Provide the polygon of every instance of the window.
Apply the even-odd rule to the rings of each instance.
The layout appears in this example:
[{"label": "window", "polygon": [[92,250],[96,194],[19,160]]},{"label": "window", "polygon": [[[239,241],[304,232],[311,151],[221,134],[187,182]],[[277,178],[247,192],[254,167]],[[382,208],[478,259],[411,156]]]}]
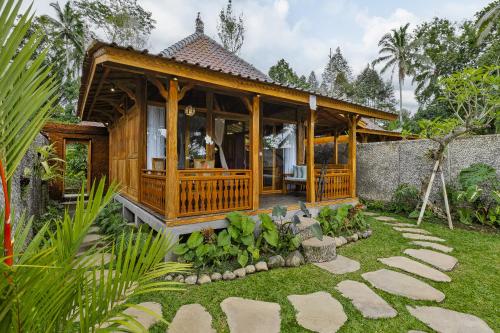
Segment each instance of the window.
[{"label": "window", "polygon": [[165,116],[165,108],[160,106],[148,105],[147,112],[147,169],[160,170],[165,170],[166,164],[165,165],[166,159],[165,160],[166,153],[166,139]]}]

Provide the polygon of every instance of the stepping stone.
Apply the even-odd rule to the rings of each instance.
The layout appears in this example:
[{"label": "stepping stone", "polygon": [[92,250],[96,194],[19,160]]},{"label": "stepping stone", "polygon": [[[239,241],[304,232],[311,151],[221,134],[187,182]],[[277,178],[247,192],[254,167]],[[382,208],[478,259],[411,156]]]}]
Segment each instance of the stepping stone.
[{"label": "stepping stone", "polygon": [[417,330],[411,330],[407,332],[410,333],[428,333],[423,331]]},{"label": "stepping stone", "polygon": [[81,256],[78,260],[79,262],[77,266],[86,267],[91,267],[100,266],[102,262],[104,265],[108,264],[111,260],[113,256],[113,255],[109,253],[95,253],[90,255],[82,257]]},{"label": "stepping stone", "polygon": [[391,267],[400,269],[405,271],[434,281],[441,282],[450,282],[451,278],[445,274],[440,271],[430,267],[421,263],[402,256],[393,256],[395,257],[383,258],[377,259],[384,264]]},{"label": "stepping stone", "polygon": [[227,322],[231,333],[258,333],[263,332],[270,333],[280,333],[280,304],[253,300],[236,297],[229,297],[222,301],[220,305],[227,318]]},{"label": "stepping stone", "polygon": [[104,238],[100,235],[98,234],[88,233],[84,238],[81,244],[80,248],[88,248],[94,245]]},{"label": "stepping stone", "polygon": [[377,219],[375,220],[386,222],[393,221],[397,221],[397,219],[393,217],[383,216],[379,216],[374,218]]},{"label": "stepping stone", "polygon": [[364,215],[369,216],[377,216],[380,215],[374,212],[363,212]]},{"label": "stepping stone", "polygon": [[401,232],[405,232],[416,233],[421,234],[430,235],[432,234],[428,231],[423,229],[406,227],[393,227],[394,230]]},{"label": "stepping stone", "polygon": [[299,325],[314,332],[327,333],[333,333],[338,331],[344,324],[347,320],[347,317],[340,302],[339,302],[328,293],[323,291],[305,295],[291,295],[287,297],[297,312],[296,319]]},{"label": "stepping stone", "polygon": [[435,250],[438,250],[442,252],[449,253],[453,251],[453,248],[441,244],[431,243],[433,242],[419,241],[411,241],[410,244],[431,248]]},{"label": "stepping stone", "polygon": [[458,261],[455,257],[449,255],[434,251],[426,249],[408,249],[403,252],[410,256],[425,262],[443,271],[450,271],[457,265]]},{"label": "stepping stone", "polygon": [[444,239],[433,236],[417,234],[409,233],[404,233],[401,235],[405,238],[413,240],[418,240],[431,241],[442,242],[446,241]]},{"label": "stepping stone", "polygon": [[188,305],[183,305],[177,312],[171,323],[166,333],[217,333],[212,327],[212,317],[201,304],[190,304]]},{"label": "stepping stone", "polygon": [[99,233],[100,230],[99,227],[95,226],[93,226],[89,228],[88,233],[91,234],[95,234]]},{"label": "stepping stone", "polygon": [[468,314],[433,306],[417,306],[415,307],[407,306],[408,311],[415,317],[427,325],[434,330],[441,333],[465,333],[469,332],[480,333],[493,333],[494,331],[481,319],[473,315]]},{"label": "stepping stone", "polygon": [[397,315],[397,311],[393,308],[382,298],[363,283],[358,282],[356,281],[346,280],[339,283],[335,288],[345,297],[351,300],[354,306],[362,313],[363,317],[372,319],[385,318],[392,318]]},{"label": "stepping stone", "polygon": [[314,237],[301,242],[304,252],[304,256],[307,262],[317,263],[320,262],[327,262],[336,259],[336,246],[334,238],[327,236],[323,236],[322,241]]},{"label": "stepping stone", "polygon": [[417,225],[408,223],[394,222],[396,223],[384,223],[384,224],[392,226],[400,227],[404,227],[415,228],[417,227]]},{"label": "stepping stone", "polygon": [[340,255],[337,255],[336,259],[328,262],[318,263],[314,263],[314,265],[327,271],[334,274],[343,274],[347,273],[354,272],[360,269],[360,263],[356,261]]},{"label": "stepping stone", "polygon": [[[158,318],[142,310],[130,307],[132,308],[125,309],[124,313],[135,318],[147,331],[154,323],[158,322]],[[137,305],[144,307],[160,316],[162,316],[162,312],[161,305],[155,302],[144,302]],[[141,327],[137,327],[138,330]],[[129,323],[133,325],[130,321]]]},{"label": "stepping stone", "polygon": [[440,302],[444,300],[445,296],[442,292],[434,288],[428,284],[405,274],[385,269],[381,269],[379,270],[362,274],[362,277],[369,282],[372,286],[392,294],[409,298],[415,300],[426,300]]}]

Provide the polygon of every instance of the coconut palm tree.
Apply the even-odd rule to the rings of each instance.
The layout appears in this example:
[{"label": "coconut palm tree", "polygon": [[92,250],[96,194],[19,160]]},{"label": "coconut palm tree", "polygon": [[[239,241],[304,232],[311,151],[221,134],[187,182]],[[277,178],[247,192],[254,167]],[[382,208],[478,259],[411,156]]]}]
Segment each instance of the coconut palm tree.
[{"label": "coconut palm tree", "polygon": [[500,1],[497,0],[486,7],[482,13],[479,16],[476,22],[476,28],[479,34],[477,40],[477,44],[481,44],[483,42],[494,27],[499,22],[500,18]]},{"label": "coconut palm tree", "polygon": [[399,102],[400,106],[399,119],[401,124],[403,120],[402,117],[403,113],[402,100],[402,88],[405,78],[413,73],[412,66],[412,62],[415,56],[413,50],[411,37],[408,31],[409,23],[397,29],[392,29],[390,33],[385,34],[381,39],[378,44],[380,48],[379,53],[380,56],[371,63],[374,65],[380,63],[385,63],[380,72],[384,73],[391,69],[391,77],[397,69],[398,76],[400,101]]}]

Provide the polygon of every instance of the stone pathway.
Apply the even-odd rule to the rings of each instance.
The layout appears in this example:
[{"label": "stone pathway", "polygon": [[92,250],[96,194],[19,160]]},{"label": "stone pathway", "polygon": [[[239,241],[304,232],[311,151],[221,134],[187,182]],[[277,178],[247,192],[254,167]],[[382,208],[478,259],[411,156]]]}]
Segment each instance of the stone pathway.
[{"label": "stone pathway", "polygon": [[430,241],[441,242],[445,242],[445,240],[444,239],[433,236],[425,235],[410,233],[404,233],[401,235],[405,238],[413,240],[421,240]]},{"label": "stone pathway", "polygon": [[392,223],[383,223],[386,225],[394,226],[399,227],[403,227],[416,228],[417,226],[418,225],[407,223],[396,222]]},{"label": "stone pathway", "polygon": [[177,312],[171,323],[168,328],[167,333],[217,333],[212,327],[212,316],[208,313],[204,307],[199,304],[190,304],[188,305],[183,305]]},{"label": "stone pathway", "polygon": [[380,214],[373,212],[363,212],[364,215],[369,216],[373,216],[371,217],[375,216],[377,216]]},{"label": "stone pathway", "polygon": [[410,244],[419,246],[424,247],[432,248],[432,249],[441,251],[442,252],[449,253],[453,251],[453,248],[440,244],[424,241],[411,241]]},{"label": "stone pathway", "polygon": [[259,333],[261,332],[276,333],[280,332],[280,304],[253,300],[236,297],[230,297],[222,301],[220,305],[227,318],[227,322],[231,333]]},{"label": "stone pathway", "polygon": [[336,259],[328,262],[318,263],[313,264],[333,274],[342,274],[354,272],[360,269],[360,263],[356,261],[340,255],[337,255]]},{"label": "stone pathway", "polygon": [[456,266],[458,262],[456,258],[452,256],[431,250],[425,249],[408,249],[403,252],[412,257],[425,262],[443,271],[450,271]]},{"label": "stone pathway", "polygon": [[426,283],[405,274],[385,269],[381,269],[379,270],[362,274],[362,277],[370,283],[374,287],[395,295],[402,296],[415,300],[424,300],[440,302],[444,300],[445,296],[442,292],[438,290]]},{"label": "stone pathway", "polygon": [[379,216],[374,218],[376,219],[376,220],[385,222],[396,221],[397,221],[397,219],[393,217],[383,216]]},{"label": "stone pathway", "polygon": [[434,281],[441,282],[450,282],[451,278],[445,274],[440,271],[418,262],[402,256],[393,256],[395,257],[383,258],[377,259],[384,264],[391,267],[400,269],[405,271]]},{"label": "stone pathway", "polygon": [[[147,312],[139,309],[131,307],[122,312],[125,314],[133,317],[147,330],[155,323],[158,321],[157,316],[162,317],[162,309],[160,304],[155,302],[144,302],[136,305],[143,307],[158,315],[154,316]],[[127,322],[132,326],[134,331],[143,331],[142,328],[131,321]],[[112,323],[105,323],[100,326],[100,328],[105,328],[109,327]],[[120,326],[121,329],[126,327]],[[132,328],[127,327],[128,330]]]},{"label": "stone pathway", "polygon": [[431,233],[425,230],[414,227],[393,227],[394,230],[402,232],[416,233],[421,234],[427,235],[431,235]]},{"label": "stone pathway", "polygon": [[[347,317],[340,302],[339,302],[328,293],[326,292],[317,292],[306,295],[292,295],[288,296],[288,300],[290,301],[297,312],[296,318],[299,325],[314,332],[327,333],[331,333],[335,332],[342,327],[347,320]],[[266,330],[262,330],[262,332],[270,332]]]},{"label": "stone pathway", "polygon": [[397,311],[393,308],[382,298],[364,284],[356,281],[346,280],[339,283],[336,288],[343,296],[351,300],[354,306],[362,313],[363,317],[372,319],[387,318],[391,318],[397,316]]}]

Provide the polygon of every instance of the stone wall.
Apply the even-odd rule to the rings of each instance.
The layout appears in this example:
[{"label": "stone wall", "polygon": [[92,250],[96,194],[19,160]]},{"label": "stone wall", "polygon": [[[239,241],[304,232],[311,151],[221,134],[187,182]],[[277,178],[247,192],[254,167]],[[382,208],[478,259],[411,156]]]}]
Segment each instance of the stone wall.
[{"label": "stone wall", "polygon": [[[408,183],[421,188],[425,186],[432,171],[433,161],[424,155],[432,148],[437,146],[431,140],[414,140],[410,141],[401,141],[366,143],[357,143],[357,189],[359,198],[388,201],[399,184]],[[461,170],[475,163],[483,163],[493,166],[500,173],[500,135],[484,135],[458,139],[449,146],[443,166],[446,182],[454,181]],[[440,180],[437,176],[430,199],[435,202],[440,200],[442,191]]]}]

